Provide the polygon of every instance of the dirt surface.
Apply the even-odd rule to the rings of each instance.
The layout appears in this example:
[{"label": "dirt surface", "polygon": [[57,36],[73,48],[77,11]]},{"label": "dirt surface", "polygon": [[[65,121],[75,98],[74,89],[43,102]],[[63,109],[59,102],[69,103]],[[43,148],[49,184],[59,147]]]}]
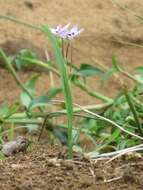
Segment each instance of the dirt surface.
[{"label": "dirt surface", "polygon": [[[0,14],[12,16],[23,20],[27,22],[40,25],[46,23],[50,26],[54,26],[58,24],[66,24],[68,23],[77,24],[85,29],[81,36],[72,42],[73,50],[73,60],[74,64],[87,63],[105,68],[111,66],[111,60],[113,53],[117,56],[120,64],[124,66],[128,71],[133,72],[133,68],[141,65],[143,58],[143,37],[143,23],[132,14],[142,15],[143,9],[143,1],[139,0],[120,0],[121,5],[126,6],[134,12],[124,10],[113,4],[111,0],[70,0],[41,0],[0,0]],[[63,159],[55,162],[55,158],[61,158],[60,153],[63,148],[55,147],[51,147],[46,144],[39,144],[30,149],[26,155],[20,154],[0,162],[0,190],[43,190],[47,189],[56,190],[62,190],[66,189],[75,190],[80,189],[115,190],[139,190],[143,189],[143,159],[135,160],[120,160],[104,165],[105,161],[100,161],[92,164],[87,161],[80,159],[76,162],[68,162]],[[45,61],[45,56],[44,52],[46,48],[51,56],[48,40],[39,32],[16,24],[9,21],[0,20],[0,47],[4,48],[8,54],[16,54],[22,48],[27,48],[34,51]],[[0,67],[0,104],[6,102],[13,103],[19,95],[20,91],[12,77],[7,70]],[[89,80],[92,89],[97,89],[101,92],[113,97],[119,88],[118,84],[118,80],[114,80],[110,81],[110,89],[108,84],[104,89],[97,83],[96,77]],[[76,88],[73,92],[75,102],[84,105],[93,104],[97,101]],[[45,92],[49,87],[49,76],[44,72],[39,81],[37,88],[39,94]],[[19,73],[22,81],[25,81],[34,73],[27,71]],[[54,82],[59,85],[58,79]]]},{"label": "dirt surface", "polygon": [[22,154],[16,155],[18,156],[8,158],[0,162],[0,189],[3,190],[61,190],[76,190],[80,189],[95,190],[106,190],[104,189],[113,190],[122,190],[126,189],[131,190],[141,190],[143,187],[143,159],[121,160],[115,161],[111,163],[105,164],[106,161],[89,162],[89,161],[77,156],[74,160],[70,161],[64,159],[63,148],[58,146],[50,146],[46,144],[40,144],[35,146],[24,155]]}]

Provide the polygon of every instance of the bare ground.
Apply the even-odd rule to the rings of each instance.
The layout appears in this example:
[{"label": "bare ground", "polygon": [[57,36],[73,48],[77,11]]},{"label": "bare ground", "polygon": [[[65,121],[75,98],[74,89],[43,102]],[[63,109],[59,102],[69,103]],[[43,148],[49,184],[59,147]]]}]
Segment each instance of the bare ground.
[{"label": "bare ground", "polygon": [[76,156],[74,160],[65,160],[64,157],[63,148],[58,146],[50,146],[44,143],[45,144],[35,144],[32,149],[28,151],[26,155],[20,154],[15,157],[8,158],[0,163],[0,189],[3,190],[54,190],[69,190],[67,189],[73,190],[84,189],[90,190],[94,189],[103,190],[107,189],[110,190],[122,190],[126,189],[131,190],[143,189],[143,176],[142,172],[143,168],[143,159],[139,158],[129,159],[120,159],[116,161],[106,164],[105,161],[90,162],[84,158]]}]

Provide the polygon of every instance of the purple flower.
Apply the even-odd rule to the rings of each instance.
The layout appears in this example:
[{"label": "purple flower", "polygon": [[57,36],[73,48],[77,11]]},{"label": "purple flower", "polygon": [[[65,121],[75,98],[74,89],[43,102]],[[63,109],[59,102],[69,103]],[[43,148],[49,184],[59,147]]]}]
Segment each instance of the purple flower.
[{"label": "purple flower", "polygon": [[58,35],[59,31],[61,27],[61,25],[59,25],[55,28],[50,28],[51,32],[55,35]]},{"label": "purple flower", "polygon": [[68,30],[69,25],[70,27],[70,23],[66,25],[65,26],[60,28],[58,32],[59,36],[60,37],[64,39],[66,39],[68,35],[69,31]]},{"label": "purple flower", "polygon": [[77,36],[82,32],[85,30],[83,28],[79,30],[78,31],[78,27],[77,26],[73,26],[75,27],[72,27],[68,34],[68,38],[71,39]]},{"label": "purple flower", "polygon": [[69,28],[70,24],[68,24],[62,27],[61,25],[59,25],[55,28],[50,28],[51,32],[58,37],[65,39],[73,39],[73,38],[78,36],[80,33],[84,31],[84,30],[83,28],[79,30],[78,31],[78,26],[75,26],[70,29]]}]

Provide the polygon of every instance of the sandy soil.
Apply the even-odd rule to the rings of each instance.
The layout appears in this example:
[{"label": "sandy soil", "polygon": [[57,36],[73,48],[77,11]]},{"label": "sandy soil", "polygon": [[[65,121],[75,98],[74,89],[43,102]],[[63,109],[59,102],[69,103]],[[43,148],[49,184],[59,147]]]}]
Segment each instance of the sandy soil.
[{"label": "sandy soil", "polygon": [[8,158],[0,163],[0,189],[3,190],[54,190],[79,190],[77,189],[86,190],[122,190],[126,189],[131,190],[141,190],[143,187],[143,176],[142,172],[143,166],[143,159],[122,159],[112,162],[105,164],[105,161],[90,162],[84,158],[76,156],[74,160],[68,161],[64,159],[65,154],[60,154],[63,152],[63,148],[58,146],[50,146],[44,143],[44,145],[42,144],[36,145],[35,142],[32,149],[28,151],[26,155],[20,154],[15,157]]},{"label": "sandy soil", "polygon": [[[132,72],[135,67],[142,65],[143,55],[143,23],[134,16],[134,13],[141,16],[143,11],[143,1],[139,0],[120,0],[121,5],[126,6],[134,12],[124,10],[113,4],[111,0],[107,0],[103,1],[99,0],[47,0],[0,0],[0,14],[12,16],[34,24],[41,24],[48,23],[49,26],[54,26],[58,24],[65,24],[70,23],[78,25],[85,28],[84,32],[77,40],[73,41],[73,60],[74,64],[87,63],[103,67],[107,67],[111,66],[111,60],[113,53],[117,56],[120,64],[124,66],[128,71]],[[139,161],[120,161],[112,163],[107,166],[103,166],[103,162],[91,165],[91,164],[83,162],[80,164],[71,164],[67,165],[63,162],[58,166],[50,165],[49,161],[50,157],[55,158],[62,151],[58,148],[52,148],[46,145],[40,145],[31,151],[28,152],[25,156],[21,155],[1,161],[0,166],[0,190],[18,190],[61,189],[97,189],[122,190],[126,189],[133,190],[143,188],[142,179],[142,159]],[[50,55],[52,50],[49,47],[49,43],[45,37],[40,32],[29,29],[6,20],[0,20],[0,47],[4,48],[8,54],[15,54],[22,48],[27,48],[33,50],[43,59],[45,59],[44,51],[47,47]],[[11,75],[4,69],[0,67],[0,103],[6,102],[11,103],[15,101],[20,92]],[[96,77],[89,80],[92,89],[96,89],[110,96],[114,96],[118,89],[118,81],[114,80],[110,81],[110,88],[108,86],[103,89],[97,82]],[[74,89],[74,100],[82,105],[93,104],[97,101],[79,90],[80,89]],[[49,87],[49,76],[43,73],[38,84],[38,90],[40,94]],[[33,74],[30,71],[19,73],[23,82]],[[122,178],[114,182],[104,183],[104,179],[108,180],[112,178],[119,177],[121,174]],[[126,166],[118,174],[115,169],[125,164]],[[133,164],[132,168],[129,164]]]}]

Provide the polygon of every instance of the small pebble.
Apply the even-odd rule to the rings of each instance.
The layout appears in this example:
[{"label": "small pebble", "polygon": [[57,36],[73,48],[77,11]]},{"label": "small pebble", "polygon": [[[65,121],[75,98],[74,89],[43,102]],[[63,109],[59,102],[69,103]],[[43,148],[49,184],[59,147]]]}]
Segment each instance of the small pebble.
[{"label": "small pebble", "polygon": [[33,1],[31,0],[25,0],[24,2],[25,6],[29,8],[29,9],[33,9],[34,7]]},{"label": "small pebble", "polygon": [[2,153],[6,156],[11,156],[17,153],[21,152],[25,152],[27,149],[30,143],[31,142],[27,139],[21,136],[18,136],[15,140],[7,142],[3,144],[2,144],[0,148]]}]

